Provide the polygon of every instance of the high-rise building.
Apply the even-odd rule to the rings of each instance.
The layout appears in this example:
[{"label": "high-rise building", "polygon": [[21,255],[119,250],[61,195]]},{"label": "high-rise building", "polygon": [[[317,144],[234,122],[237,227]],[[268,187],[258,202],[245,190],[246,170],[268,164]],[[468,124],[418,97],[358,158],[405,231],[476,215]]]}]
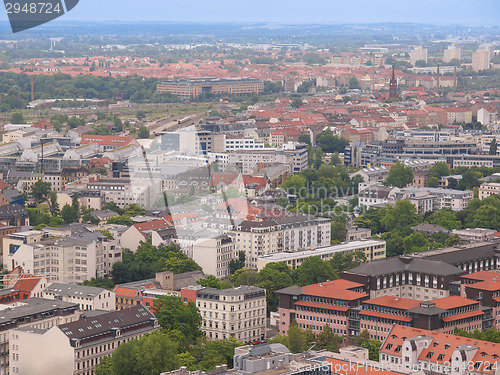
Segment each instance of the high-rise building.
[{"label": "high-rise building", "polygon": [[486,70],[490,68],[490,51],[485,49],[486,50],[476,50],[478,51],[472,53],[472,69],[475,71]]},{"label": "high-rise building", "polygon": [[462,49],[453,45],[450,45],[445,51],[444,49],[444,54],[443,61],[445,62],[449,62],[454,59],[461,60],[462,60]]},{"label": "high-rise building", "polygon": [[427,64],[427,49],[426,49],[422,47],[415,47],[410,53],[410,61],[412,65],[415,65],[416,61],[417,61],[421,60],[426,62]]}]

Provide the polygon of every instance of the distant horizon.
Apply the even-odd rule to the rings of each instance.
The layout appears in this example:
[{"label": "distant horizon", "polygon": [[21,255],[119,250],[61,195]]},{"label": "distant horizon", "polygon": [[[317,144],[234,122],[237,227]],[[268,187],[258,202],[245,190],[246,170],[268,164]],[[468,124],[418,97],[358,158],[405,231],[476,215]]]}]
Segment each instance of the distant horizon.
[{"label": "distant horizon", "polygon": [[[109,22],[130,23],[155,22],[209,24],[236,24],[247,23],[287,25],[308,24],[328,25],[341,24],[372,24],[389,23],[404,24],[408,23],[441,26],[500,26],[500,0],[478,0],[473,4],[458,3],[453,0],[422,0],[417,4],[399,0],[381,0],[377,2],[370,0],[360,0],[350,3],[335,1],[309,0],[306,7],[300,0],[254,0],[250,3],[243,3],[226,0],[214,0],[210,2],[198,0],[186,0],[180,1],[150,0],[139,3],[135,0],[80,0],[79,5],[55,22],[60,24],[65,21],[73,21],[103,23]],[[0,17],[0,21],[7,21],[5,10]]]}]

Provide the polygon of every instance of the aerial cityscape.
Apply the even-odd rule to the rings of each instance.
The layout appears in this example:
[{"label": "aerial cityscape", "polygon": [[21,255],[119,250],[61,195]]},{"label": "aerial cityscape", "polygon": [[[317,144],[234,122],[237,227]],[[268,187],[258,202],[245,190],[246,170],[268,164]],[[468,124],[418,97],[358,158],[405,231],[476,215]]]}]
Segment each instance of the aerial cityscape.
[{"label": "aerial cityscape", "polygon": [[218,0],[211,3],[192,0],[170,4],[157,0],[145,5],[129,0],[6,1],[0,25],[0,375],[460,375],[500,375],[500,2],[483,0],[465,5],[449,0],[415,3],[387,0],[352,3],[281,1],[240,3]]}]

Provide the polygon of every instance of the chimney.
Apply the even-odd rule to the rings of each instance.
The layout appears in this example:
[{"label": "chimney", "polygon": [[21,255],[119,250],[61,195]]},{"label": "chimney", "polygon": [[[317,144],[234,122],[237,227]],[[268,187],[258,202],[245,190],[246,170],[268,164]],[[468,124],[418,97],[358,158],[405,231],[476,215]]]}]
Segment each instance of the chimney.
[{"label": "chimney", "polygon": [[31,101],[34,101],[35,100],[34,85],[34,77],[32,74],[31,79]]},{"label": "chimney", "polygon": [[440,85],[440,67],[438,63],[437,68],[437,83],[436,81],[437,88],[439,91]]},{"label": "chimney", "polygon": [[457,87],[457,68],[455,65],[454,70],[454,76],[453,87],[453,91],[456,91]]}]

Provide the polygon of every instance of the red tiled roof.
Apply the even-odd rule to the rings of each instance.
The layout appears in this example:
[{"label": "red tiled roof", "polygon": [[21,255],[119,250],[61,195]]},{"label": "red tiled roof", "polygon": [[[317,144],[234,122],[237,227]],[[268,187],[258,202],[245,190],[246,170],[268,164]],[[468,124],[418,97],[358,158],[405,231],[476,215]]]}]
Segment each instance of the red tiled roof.
[{"label": "red tiled roof", "polygon": [[458,320],[471,317],[479,316],[484,314],[482,311],[478,310],[474,311],[471,311],[466,313],[455,315],[443,317],[443,321],[445,322],[449,322]]},{"label": "red tiled roof", "polygon": [[[424,336],[428,337],[432,340],[430,344],[420,352],[419,360],[424,361],[443,364],[449,362],[452,355],[458,346],[463,345],[468,345],[478,347],[474,357],[466,359],[471,363],[475,363],[482,362],[478,369],[474,369],[474,373],[482,373],[493,374],[495,369],[486,370],[486,365],[498,362],[493,356],[500,354],[500,344],[496,343],[442,333],[435,331],[431,331],[405,326],[395,325],[388,334],[380,350],[381,353],[402,356],[402,352],[395,351],[398,346],[403,344],[405,338],[411,338],[420,336]],[[392,344],[391,349],[387,349],[388,344]]]},{"label": "red tiled roof", "polygon": [[500,290],[500,278],[499,278],[495,280],[487,280],[472,284],[466,286],[466,288],[470,288],[474,289],[492,291],[496,291]]},{"label": "red tiled roof", "polygon": [[458,296],[449,296],[451,297],[440,298],[442,299],[438,299],[431,301],[436,304],[436,307],[447,310],[455,308],[478,304],[480,302],[473,300]]},{"label": "red tiled roof", "polygon": [[481,281],[493,280],[495,278],[500,278],[500,273],[492,271],[480,271],[473,273],[460,276],[460,277],[464,279],[469,279]]},{"label": "red tiled roof", "polygon": [[85,144],[94,143],[101,145],[112,146],[122,147],[136,142],[135,138],[128,136],[120,136],[98,135],[92,135],[84,134],[81,139],[81,145]]},{"label": "red tiled roof", "polygon": [[309,302],[305,301],[299,301],[295,303],[295,305],[311,307],[320,308],[331,310],[340,311],[348,311],[350,307],[345,306],[341,306],[326,304]]},{"label": "red tiled roof", "polygon": [[141,223],[137,223],[133,225],[135,228],[141,232],[156,230],[172,226],[172,223],[163,218],[161,219],[155,220],[147,222]]},{"label": "red tiled roof", "polygon": [[399,321],[410,322],[412,321],[412,318],[404,316],[382,313],[373,311],[363,310],[359,312],[362,315],[366,315],[370,316],[383,318],[395,320]]},{"label": "red tiled roof", "polygon": [[421,301],[410,299],[402,298],[391,296],[382,296],[380,297],[364,301],[364,303],[374,305],[394,308],[404,310],[410,310],[419,307],[421,303]]},{"label": "red tiled roof", "polygon": [[40,281],[43,278],[40,276],[36,276],[27,274],[23,274],[20,279],[21,280],[17,281],[13,288],[23,292],[31,292],[36,286]]},{"label": "red tiled roof", "polygon": [[[335,283],[336,279],[334,282],[329,282],[317,284],[314,284],[302,287],[303,294],[307,295],[346,300],[355,300],[369,296],[365,293],[361,293],[346,289],[347,288],[339,283]],[[353,286],[348,289],[354,288]]]}]

